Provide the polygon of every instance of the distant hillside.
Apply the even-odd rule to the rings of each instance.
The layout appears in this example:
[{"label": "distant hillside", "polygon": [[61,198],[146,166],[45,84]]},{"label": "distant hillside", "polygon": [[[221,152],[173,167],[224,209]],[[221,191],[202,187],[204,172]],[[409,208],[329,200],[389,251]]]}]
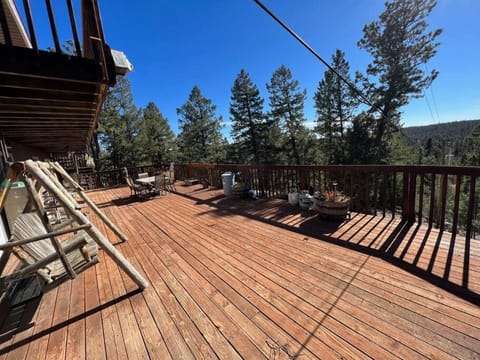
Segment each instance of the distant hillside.
[{"label": "distant hillside", "polygon": [[431,137],[433,140],[449,142],[452,144],[455,143],[469,135],[472,129],[480,124],[480,120],[467,120],[465,121],[460,121],[422,126],[406,127],[402,129],[402,131],[406,138],[407,144],[414,145],[419,143],[424,144]]}]

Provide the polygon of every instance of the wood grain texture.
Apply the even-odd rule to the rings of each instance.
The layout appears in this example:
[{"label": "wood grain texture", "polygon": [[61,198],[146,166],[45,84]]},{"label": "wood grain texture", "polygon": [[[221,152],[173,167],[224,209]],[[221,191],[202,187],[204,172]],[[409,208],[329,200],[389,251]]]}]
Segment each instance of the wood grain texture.
[{"label": "wood grain texture", "polygon": [[[353,214],[350,220],[336,224],[322,221],[314,214],[289,205],[285,200],[226,200],[218,190],[208,190],[196,185],[176,188],[179,193],[142,200],[131,199],[127,187],[88,193],[130,239],[121,243],[113,232],[97,219],[92,220],[123,255],[147,278],[151,286],[137,293],[135,284],[101,251],[100,263],[77,278],[44,295],[34,316],[35,326],[0,344],[0,354],[7,358],[73,358],[86,358],[221,359],[244,358],[286,359],[296,356],[301,359],[329,358],[346,359],[378,358],[387,359],[474,359],[480,356],[480,309],[474,298],[480,293],[480,245],[472,240],[469,246],[470,269],[464,269],[465,239],[458,235],[452,243],[450,234],[426,227],[406,226],[397,218]],[[459,292],[465,270],[469,272],[469,287]],[[86,340],[72,344],[73,337]],[[38,356],[30,357],[33,349]],[[443,276],[448,265],[448,277]]]}]

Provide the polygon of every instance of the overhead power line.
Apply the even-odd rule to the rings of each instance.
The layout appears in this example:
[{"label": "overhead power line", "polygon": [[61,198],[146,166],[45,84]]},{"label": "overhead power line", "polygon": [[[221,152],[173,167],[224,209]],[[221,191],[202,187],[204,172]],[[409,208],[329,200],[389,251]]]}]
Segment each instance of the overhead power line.
[{"label": "overhead power line", "polygon": [[[433,89],[433,82],[432,82],[429,87],[430,87],[431,96],[432,96],[433,107],[435,111],[437,118],[437,122],[440,123],[440,118],[436,101]],[[425,69],[428,74],[430,72],[426,63],[424,63]]]},{"label": "overhead power line", "polygon": [[259,0],[253,0],[259,6],[289,33],[299,42],[312,54],[321,62],[331,71],[337,76],[355,93],[367,104],[378,111],[379,111],[382,116],[386,116],[381,108],[376,104],[372,102],[354,85],[340,74],[326,61],[305,41],[287,25],[270,10]]}]

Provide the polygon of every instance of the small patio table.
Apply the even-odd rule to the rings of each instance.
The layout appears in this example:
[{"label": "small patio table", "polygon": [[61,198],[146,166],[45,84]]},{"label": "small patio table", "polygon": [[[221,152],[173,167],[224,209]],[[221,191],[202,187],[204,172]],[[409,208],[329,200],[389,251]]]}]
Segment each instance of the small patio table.
[{"label": "small patio table", "polygon": [[142,185],[151,186],[153,187],[155,180],[155,176],[148,176],[150,177],[138,178],[134,181],[138,184]]},{"label": "small patio table", "polygon": [[155,176],[151,176],[142,178],[137,178],[134,182],[149,189],[150,192],[166,191],[170,191],[171,190],[166,182],[168,178],[164,175],[163,174],[164,180],[163,185],[164,183],[164,185],[161,190],[156,182],[156,178]]}]

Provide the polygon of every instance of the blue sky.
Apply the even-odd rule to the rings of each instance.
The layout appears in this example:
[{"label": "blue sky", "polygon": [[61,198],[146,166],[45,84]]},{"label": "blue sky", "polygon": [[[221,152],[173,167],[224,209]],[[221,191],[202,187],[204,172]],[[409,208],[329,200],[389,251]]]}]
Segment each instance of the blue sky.
[{"label": "blue sky", "polygon": [[[259,88],[268,106],[268,94],[265,87],[274,71],[283,64],[290,68],[294,76],[307,91],[308,98],[305,104],[306,119],[310,122],[314,121],[315,115],[312,98],[318,83],[327,69],[251,0],[187,0],[127,1],[99,0],[106,39],[112,48],[124,51],[136,69],[127,76],[131,82],[135,103],[142,108],[150,101],[154,101],[169,121],[174,132],[178,132],[176,109],[184,103],[194,85],[198,85],[205,96],[211,99],[227,125],[226,131],[228,135],[229,107],[232,85],[241,68],[245,68]],[[438,0],[438,4],[428,20],[431,28],[443,28],[437,56],[428,65],[428,69],[437,69],[441,73],[431,88],[426,91],[427,98],[414,100],[404,108],[402,123],[406,126],[420,125],[469,119],[480,119],[480,24],[478,20],[480,9],[480,0]],[[364,71],[371,59],[368,53],[357,48],[356,43],[362,36],[362,26],[378,18],[384,7],[384,0],[263,0],[264,4],[283,20],[328,61],[337,48],[344,50],[352,71]]]}]

